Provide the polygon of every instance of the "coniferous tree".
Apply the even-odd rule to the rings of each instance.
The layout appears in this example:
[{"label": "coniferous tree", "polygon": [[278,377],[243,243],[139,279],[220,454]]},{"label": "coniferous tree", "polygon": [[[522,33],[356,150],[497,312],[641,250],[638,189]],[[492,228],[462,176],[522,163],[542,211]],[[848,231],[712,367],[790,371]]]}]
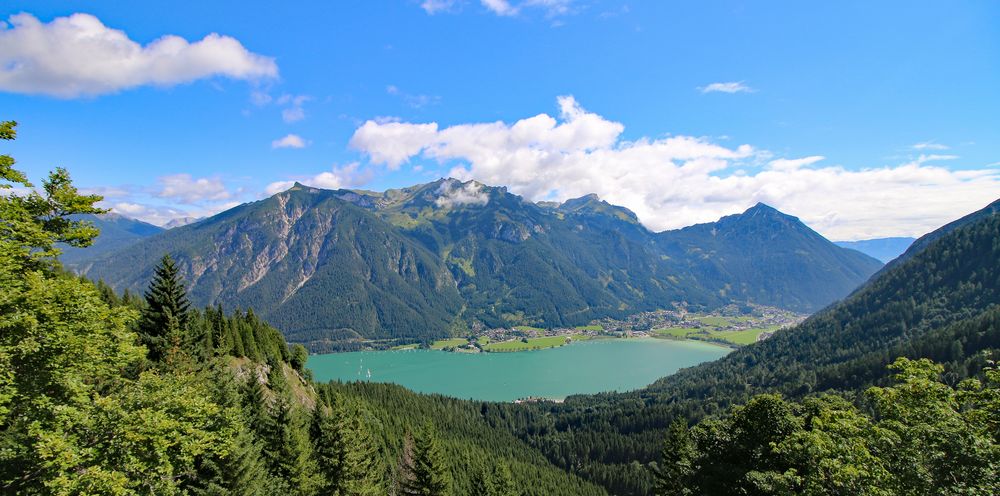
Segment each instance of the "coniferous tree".
[{"label": "coniferous tree", "polygon": [[491,496],[514,496],[518,495],[511,472],[507,464],[503,462],[499,462],[494,465],[491,476],[492,488]]},{"label": "coniferous tree", "polygon": [[673,421],[669,427],[662,450],[660,464],[654,472],[655,484],[654,492],[658,496],[681,496],[691,494],[687,486],[687,481],[693,471],[692,463],[696,455],[696,449],[685,420],[679,417]]},{"label": "coniferous tree", "polygon": [[401,487],[401,493],[405,495],[440,496],[450,495],[452,490],[452,480],[443,449],[434,426],[429,420],[417,433],[412,442],[413,446],[411,464],[400,471],[413,476],[404,478]]},{"label": "coniferous tree", "polygon": [[374,439],[364,421],[363,411],[354,406],[348,407],[343,400],[338,400],[333,406],[330,414],[326,414],[321,407],[317,407],[314,417],[313,430],[313,439],[319,468],[325,480],[324,489],[326,493],[347,496],[374,496],[384,493],[385,489],[382,480],[382,468],[378,462],[378,454]]},{"label": "coniferous tree", "polygon": [[484,466],[479,466],[477,470],[473,475],[472,482],[472,489],[471,494],[482,496],[493,496],[495,493],[491,472]]},{"label": "coniferous tree", "polygon": [[189,304],[184,286],[174,262],[169,255],[165,255],[156,269],[153,281],[145,295],[146,305],[137,326],[137,331],[143,344],[147,347],[150,361],[163,361],[171,350],[179,348],[184,339],[189,319]]}]

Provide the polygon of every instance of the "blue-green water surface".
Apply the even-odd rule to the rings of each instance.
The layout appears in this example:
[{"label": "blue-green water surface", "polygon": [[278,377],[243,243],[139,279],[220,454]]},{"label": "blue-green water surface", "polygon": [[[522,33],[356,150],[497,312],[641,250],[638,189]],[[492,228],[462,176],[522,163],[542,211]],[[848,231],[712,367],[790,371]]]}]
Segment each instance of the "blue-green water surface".
[{"label": "blue-green water surface", "polygon": [[396,383],[415,391],[481,400],[506,401],[529,397],[561,399],[568,395],[631,390],[643,387],[682,368],[723,357],[730,349],[705,343],[644,338],[585,341],[550,349],[509,353],[485,353],[473,354],[426,350],[370,351],[310,356],[308,365],[317,380],[367,381]]}]

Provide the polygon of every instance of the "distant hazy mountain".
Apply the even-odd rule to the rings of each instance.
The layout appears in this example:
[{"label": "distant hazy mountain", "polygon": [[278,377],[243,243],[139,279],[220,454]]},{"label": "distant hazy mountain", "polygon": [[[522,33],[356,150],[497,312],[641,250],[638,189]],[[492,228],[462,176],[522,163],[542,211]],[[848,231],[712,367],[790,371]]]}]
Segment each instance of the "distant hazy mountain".
[{"label": "distant hazy mountain", "polygon": [[834,243],[839,246],[855,250],[864,253],[885,263],[887,263],[902,254],[915,240],[915,238],[907,237],[891,237],[852,241],[838,241]]},{"label": "distant hazy mountain", "polygon": [[710,308],[733,302],[749,301],[803,311],[816,310],[846,295],[882,265],[861,253],[835,246],[795,219],[763,205],[710,224],[656,234],[644,228],[632,212],[590,195],[560,203],[531,203],[501,187],[445,179],[426,184],[382,192],[316,189],[299,185],[265,200],[243,205],[191,225],[175,228],[95,261],[86,272],[121,289],[141,290],[147,283],[158,259],[166,252],[177,258],[196,304],[251,307],[285,331],[291,340],[309,342],[318,349],[328,341],[355,338],[433,337],[479,325],[498,326],[529,324],[544,327],[582,325],[593,319],[685,304],[691,308]]},{"label": "distant hazy mountain", "polygon": [[172,229],[178,227],[184,226],[198,221],[202,219],[202,217],[193,217],[187,216],[173,219],[164,224],[163,229]]},{"label": "distant hazy mountain", "polygon": [[86,220],[92,222],[100,230],[100,234],[89,248],[62,247],[63,252],[60,259],[64,265],[70,268],[79,268],[79,265],[87,260],[92,260],[112,251],[120,249],[142,239],[156,234],[164,230],[160,227],[113,213],[97,215],[87,214],[73,217],[78,220]]}]

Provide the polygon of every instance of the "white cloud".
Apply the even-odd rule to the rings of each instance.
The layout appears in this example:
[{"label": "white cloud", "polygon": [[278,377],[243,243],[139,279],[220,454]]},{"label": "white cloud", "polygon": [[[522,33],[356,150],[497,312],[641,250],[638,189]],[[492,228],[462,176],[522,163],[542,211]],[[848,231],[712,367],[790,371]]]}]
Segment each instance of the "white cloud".
[{"label": "white cloud", "polygon": [[835,165],[818,167],[821,156],[770,159],[770,153],[748,145],[724,146],[703,138],[684,136],[623,140],[624,125],[585,110],[571,97],[559,97],[559,120],[544,113],[509,124],[501,122],[465,124],[439,128],[438,123],[366,122],[356,130],[350,145],[368,156],[371,162],[397,169],[412,158],[421,157],[452,166],[449,176],[509,187],[511,191],[533,200],[563,200],[594,192],[609,202],[631,208],[650,229],[658,230],[681,227],[735,213],[761,201],[799,217],[831,239],[857,239],[897,235],[919,235],[994,201],[1000,188],[1000,171],[994,168],[953,171],[933,163],[955,157],[948,155],[922,155],[904,164],[851,170]]},{"label": "white cloud", "polygon": [[194,178],[189,174],[175,174],[157,178],[162,187],[156,196],[163,198],[167,198],[186,203],[192,204],[229,199],[232,195],[227,189],[220,178]]},{"label": "white cloud", "polygon": [[437,132],[437,124],[412,124],[389,121],[384,120],[370,120],[356,130],[350,141],[350,146],[355,149],[361,150],[368,154],[374,162],[386,164],[391,170],[397,170],[401,164],[421,151],[429,141],[435,139]]},{"label": "white cloud", "polygon": [[11,15],[8,24],[0,22],[0,90],[18,93],[42,94],[66,98],[100,95],[145,85],[171,86],[213,76],[247,80],[278,77],[278,68],[273,59],[250,52],[237,39],[213,33],[194,43],[173,35],[164,36],[144,46],[133,41],[122,31],[109,28],[94,16],[80,13],[43,23],[29,13]]},{"label": "white cloud", "polygon": [[435,200],[435,204],[439,207],[446,208],[463,205],[486,205],[489,201],[489,197],[487,192],[483,190],[483,185],[474,181],[470,181],[463,185],[461,182],[454,180],[447,180],[442,182],[437,191],[440,196]]},{"label": "white cloud", "polygon": [[506,0],[481,0],[482,5],[494,13],[501,16],[511,16],[517,14],[518,9],[514,7]]},{"label": "white cloud", "polygon": [[285,148],[293,148],[300,149],[307,146],[307,142],[299,136],[295,134],[289,134],[284,137],[277,140],[272,141],[271,145],[272,149]]},{"label": "white cloud", "polygon": [[305,112],[303,107],[304,103],[312,100],[312,97],[305,95],[294,95],[284,94],[277,99],[276,104],[286,106],[282,111],[282,119],[287,123],[295,122],[305,118]]},{"label": "white cloud", "polygon": [[450,10],[456,5],[456,0],[424,0],[420,6],[427,13],[432,15],[441,12],[445,12]]},{"label": "white cloud", "polygon": [[[326,189],[338,189],[356,187],[364,184],[372,178],[371,170],[361,168],[359,162],[353,162],[341,167],[333,167],[331,171],[326,171],[311,177],[299,179],[298,182],[309,186]],[[267,185],[264,193],[269,196],[288,189],[297,181],[291,180],[273,182]]]},{"label": "white cloud", "polygon": [[741,81],[737,82],[720,82],[712,83],[706,86],[697,88],[703,93],[719,92],[732,94],[735,93],[748,93],[755,92],[756,90],[748,86]]},{"label": "white cloud", "polygon": [[932,141],[923,142],[917,143],[911,146],[912,149],[920,151],[927,150],[933,150],[937,151],[950,149],[947,145],[936,143]]}]

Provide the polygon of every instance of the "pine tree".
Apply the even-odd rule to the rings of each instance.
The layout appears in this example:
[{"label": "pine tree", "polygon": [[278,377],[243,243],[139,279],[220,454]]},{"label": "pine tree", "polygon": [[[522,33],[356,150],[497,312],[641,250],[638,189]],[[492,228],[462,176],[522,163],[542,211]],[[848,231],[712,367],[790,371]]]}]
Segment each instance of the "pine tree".
[{"label": "pine tree", "polygon": [[493,496],[516,496],[517,492],[510,469],[506,463],[502,462],[498,462],[493,468],[491,479],[493,492],[489,494]]},{"label": "pine tree", "polygon": [[687,423],[682,417],[674,420],[669,427],[661,453],[661,461],[654,473],[655,484],[653,493],[659,496],[678,496],[692,494],[685,485],[693,471],[692,463],[696,455],[696,450],[694,442],[690,435]]},{"label": "pine tree", "polygon": [[[443,449],[438,438],[433,424],[429,420],[417,433],[412,442],[412,455],[409,460],[409,465],[401,468],[401,472],[405,475],[402,479],[400,488],[401,494],[408,495],[435,496],[446,496],[451,494],[452,486],[451,476]],[[404,456],[407,449],[404,443]]]},{"label": "pine tree", "polygon": [[174,262],[169,255],[165,255],[155,270],[154,278],[145,294],[146,305],[137,326],[137,331],[143,344],[147,346],[149,359],[155,362],[163,361],[171,351],[177,352],[184,340],[189,318],[189,304],[184,286]]},{"label": "pine tree", "polygon": [[484,466],[479,466],[477,470],[473,475],[472,482],[472,489],[471,494],[479,496],[493,496],[495,493],[491,472]]},{"label": "pine tree", "polygon": [[384,486],[382,482],[382,468],[378,462],[378,455],[373,437],[363,419],[363,411],[355,406],[349,407],[341,399],[335,403],[330,414],[326,414],[321,407],[317,407],[313,425],[313,438],[316,456],[320,470],[325,480],[324,488],[326,493],[346,496],[374,496],[384,493]]}]

